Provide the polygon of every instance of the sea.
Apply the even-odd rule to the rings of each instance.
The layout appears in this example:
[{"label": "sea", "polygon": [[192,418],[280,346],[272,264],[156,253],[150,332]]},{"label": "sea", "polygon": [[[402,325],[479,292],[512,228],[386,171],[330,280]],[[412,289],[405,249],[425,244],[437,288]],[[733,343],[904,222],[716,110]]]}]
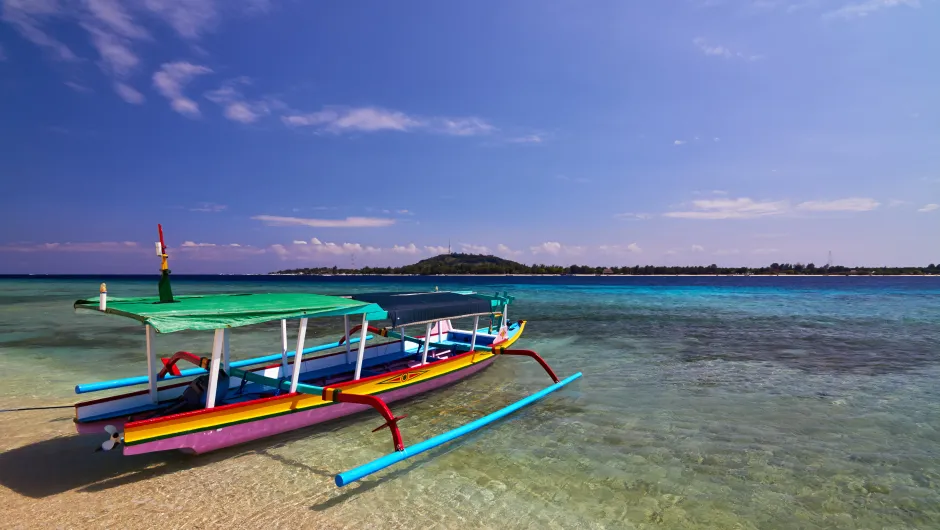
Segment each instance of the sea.
[{"label": "sea", "polygon": [[[508,318],[529,321],[517,346],[538,351],[561,377],[581,371],[580,380],[497,423],[344,488],[335,487],[332,476],[391,451],[388,431],[370,432],[382,422],[370,412],[202,456],[163,452],[126,458],[119,451],[95,452],[108,435],[76,435],[69,404],[99,395],[74,395],[75,384],[145,374],[144,331],[132,320],[72,311],[75,299],[96,297],[102,281],[112,297],[156,295],[157,276],[0,277],[0,528],[428,528],[940,529],[940,277],[390,277],[178,276],[172,281],[176,294],[231,292],[311,292],[333,294],[372,291],[474,290],[515,295]],[[406,445],[442,433],[499,409],[551,384],[545,372],[528,358],[505,357],[481,373],[434,393],[394,404]],[[281,349],[277,323],[233,330],[232,351],[235,359],[273,353]],[[182,332],[156,336],[157,353],[164,357],[180,349],[207,353],[213,340],[210,332]],[[310,329],[306,343],[335,341],[342,333],[342,322],[317,322]]]}]

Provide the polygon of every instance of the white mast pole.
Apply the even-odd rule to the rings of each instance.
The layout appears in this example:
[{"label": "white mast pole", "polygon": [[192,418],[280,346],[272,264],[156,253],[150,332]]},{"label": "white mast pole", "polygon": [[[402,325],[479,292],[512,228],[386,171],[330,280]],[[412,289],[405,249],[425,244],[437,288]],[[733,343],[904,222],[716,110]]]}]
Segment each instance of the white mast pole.
[{"label": "white mast pole", "polygon": [[358,352],[354,376],[354,380],[360,379],[364,357],[364,353],[366,341],[366,336],[368,323],[368,319],[366,313],[363,313],[360,334],[360,341],[358,347]]},{"label": "white mast pole", "polygon": [[215,329],[209,377],[209,383],[206,401],[206,409],[214,408],[216,399],[216,394],[218,386],[218,379],[224,340],[224,329]]},{"label": "white mast pole", "polygon": [[479,315],[474,317],[473,327],[470,346],[471,351],[474,350],[476,342],[477,335],[477,331],[479,326]]},{"label": "white mast pole", "polygon": [[154,329],[149,325],[145,325],[146,343],[146,348],[148,372],[149,394],[152,403],[157,404],[159,401],[158,395],[157,364],[157,360],[154,349]]},{"label": "white mast pole", "polygon": [[281,319],[281,334],[282,356],[282,377],[288,373],[288,361],[287,350],[288,346],[287,327],[287,323],[286,319]]},{"label": "white mast pole", "polygon": [[423,351],[421,364],[423,365],[427,363],[427,358],[430,340],[432,324],[430,321],[426,325],[426,331],[424,345],[424,351]]},{"label": "white mast pole", "polygon": [[291,393],[296,392],[299,382],[299,378],[301,370],[302,360],[302,352],[304,348],[304,344],[307,327],[308,319],[305,317],[300,319],[296,348],[294,358],[294,365],[290,390]]}]

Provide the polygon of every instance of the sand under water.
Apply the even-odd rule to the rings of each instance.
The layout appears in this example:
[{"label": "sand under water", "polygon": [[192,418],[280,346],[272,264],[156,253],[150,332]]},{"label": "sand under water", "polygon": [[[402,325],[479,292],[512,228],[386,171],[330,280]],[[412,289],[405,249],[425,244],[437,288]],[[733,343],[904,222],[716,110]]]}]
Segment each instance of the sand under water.
[{"label": "sand under water", "polygon": [[[333,475],[390,451],[388,432],[371,433],[381,421],[369,413],[197,457],[168,452],[125,458],[119,451],[94,452],[107,436],[75,435],[71,408],[0,413],[0,528],[300,528],[321,526],[340,528],[940,528],[940,280],[894,278],[655,278],[339,279],[219,277],[176,280],[176,292],[279,291],[347,292],[357,290],[477,288],[482,291],[509,290],[518,297],[509,316],[531,321],[519,346],[539,350],[561,376],[582,370],[584,378],[506,420],[342,489],[334,487]],[[74,384],[143,373],[143,331],[131,321],[71,312],[74,299],[96,295],[99,278],[81,279],[0,279],[0,409],[73,404]],[[526,359],[504,358],[480,374],[434,394],[391,406],[393,411],[410,415],[401,424],[406,445],[443,432],[500,408],[550,384],[542,369]],[[273,325],[233,331],[233,356],[243,358],[279,349],[278,326]],[[180,349],[208,351],[212,334],[183,332],[156,338],[161,356]],[[156,289],[153,279],[106,279],[112,296],[149,294]],[[327,343],[341,333],[341,323],[317,324],[308,334]]]}]

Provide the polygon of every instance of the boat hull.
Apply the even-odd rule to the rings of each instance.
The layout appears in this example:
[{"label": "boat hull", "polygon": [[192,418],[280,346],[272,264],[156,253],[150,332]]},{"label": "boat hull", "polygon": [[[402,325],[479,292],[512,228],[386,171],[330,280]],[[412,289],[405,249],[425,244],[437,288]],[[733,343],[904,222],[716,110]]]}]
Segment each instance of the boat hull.
[{"label": "boat hull", "polygon": [[[212,429],[126,446],[123,451],[126,456],[159,451],[178,450],[188,453],[200,454],[296,430],[367,410],[372,410],[370,406],[350,403],[332,403],[314,408]],[[406,399],[456,382],[479,372],[492,364],[494,358],[490,357],[457,370],[425,381],[380,393],[380,397],[388,403]]]}]

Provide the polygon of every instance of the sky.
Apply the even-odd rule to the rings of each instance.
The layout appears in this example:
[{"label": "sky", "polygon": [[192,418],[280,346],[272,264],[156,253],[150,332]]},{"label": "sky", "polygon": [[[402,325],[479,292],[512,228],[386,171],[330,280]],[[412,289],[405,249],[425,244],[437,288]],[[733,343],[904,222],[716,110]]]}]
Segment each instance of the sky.
[{"label": "sky", "polygon": [[339,2],[282,0],[0,0],[0,273],[145,273],[158,270],[156,224],[163,223],[172,271],[179,273],[259,273],[306,266],[403,265],[447,251],[488,253],[527,263],[611,265],[766,265],[774,261],[825,264],[830,250],[835,264],[881,266],[940,264],[940,11],[938,0],[663,0],[658,2],[493,0],[469,2]]}]

